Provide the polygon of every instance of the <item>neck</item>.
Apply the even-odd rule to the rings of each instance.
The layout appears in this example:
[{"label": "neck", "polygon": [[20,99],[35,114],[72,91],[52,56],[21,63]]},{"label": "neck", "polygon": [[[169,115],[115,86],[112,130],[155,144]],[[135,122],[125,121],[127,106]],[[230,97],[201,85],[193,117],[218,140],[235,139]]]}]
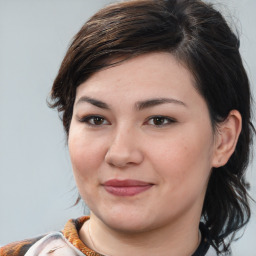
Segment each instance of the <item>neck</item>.
[{"label": "neck", "polygon": [[105,225],[102,221],[92,214],[91,219],[86,222],[81,229],[79,234],[82,241],[89,247],[99,253],[104,255],[119,256],[121,251],[123,256],[134,255],[157,255],[162,256],[171,255],[188,256],[192,255],[197,248],[200,242],[200,235],[198,226],[199,220],[191,220],[187,223],[178,223],[176,220],[174,224],[164,226],[164,227],[148,231],[140,232],[130,232],[130,233],[114,230]]}]

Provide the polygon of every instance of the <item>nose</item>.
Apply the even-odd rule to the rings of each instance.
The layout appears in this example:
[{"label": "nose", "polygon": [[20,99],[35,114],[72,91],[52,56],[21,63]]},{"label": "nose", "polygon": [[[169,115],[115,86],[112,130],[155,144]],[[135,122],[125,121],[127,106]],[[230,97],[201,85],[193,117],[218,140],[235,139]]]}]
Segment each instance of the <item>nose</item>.
[{"label": "nose", "polygon": [[116,131],[106,153],[105,157],[105,161],[110,165],[115,167],[122,168],[134,165],[136,165],[140,164],[143,160],[143,154],[141,150],[140,145],[138,142],[139,137],[138,139],[139,134],[136,135],[135,133],[130,130],[126,129],[119,129],[119,131]]}]

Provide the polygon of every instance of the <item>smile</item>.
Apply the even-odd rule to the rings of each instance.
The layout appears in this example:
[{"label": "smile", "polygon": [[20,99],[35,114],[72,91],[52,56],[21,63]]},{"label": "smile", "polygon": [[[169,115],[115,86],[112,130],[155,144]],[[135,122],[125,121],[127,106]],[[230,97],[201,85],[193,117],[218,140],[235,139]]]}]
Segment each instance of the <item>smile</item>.
[{"label": "smile", "polygon": [[114,179],[108,181],[103,184],[104,188],[108,193],[118,196],[133,196],[143,192],[149,189],[153,186],[153,184],[141,181],[135,180],[118,180]]}]

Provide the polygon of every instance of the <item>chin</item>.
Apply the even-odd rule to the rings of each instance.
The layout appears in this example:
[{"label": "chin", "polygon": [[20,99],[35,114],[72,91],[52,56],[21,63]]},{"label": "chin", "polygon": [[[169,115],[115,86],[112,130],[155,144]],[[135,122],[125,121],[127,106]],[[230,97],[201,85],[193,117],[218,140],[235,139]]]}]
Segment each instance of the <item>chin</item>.
[{"label": "chin", "polygon": [[127,220],[119,220],[118,223],[113,221],[114,222],[104,223],[108,225],[109,229],[110,228],[121,233],[131,233],[131,234],[143,232],[147,231],[151,229],[149,223],[145,223],[141,221],[138,221],[126,219]]},{"label": "chin", "polygon": [[117,212],[113,213],[113,212],[109,213],[109,214],[105,212],[104,216],[99,216],[98,218],[108,227],[113,230],[115,230],[119,232],[128,233],[137,233],[147,231],[151,229],[153,229],[154,224],[156,225],[152,219],[150,217],[138,212],[139,213],[134,213],[131,211],[127,211],[125,212]]}]

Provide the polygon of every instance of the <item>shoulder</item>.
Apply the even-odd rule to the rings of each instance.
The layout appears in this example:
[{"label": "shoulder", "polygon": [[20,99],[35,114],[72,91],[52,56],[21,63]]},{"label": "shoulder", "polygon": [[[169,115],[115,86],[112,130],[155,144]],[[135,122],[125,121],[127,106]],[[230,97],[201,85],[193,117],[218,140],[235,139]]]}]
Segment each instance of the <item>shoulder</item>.
[{"label": "shoulder", "polygon": [[53,232],[46,235],[37,238],[14,243],[8,245],[0,249],[0,255],[3,256],[41,256],[50,254],[53,256],[61,256],[65,255],[72,256],[84,256],[84,254],[76,248],[63,236],[62,232]]},{"label": "shoulder", "polygon": [[51,232],[41,236],[31,239],[29,239],[18,242],[11,243],[5,246],[0,248],[0,256],[36,256],[47,255],[49,254],[53,256],[65,256],[63,255],[73,256],[96,255],[100,255],[90,250],[92,249],[87,248],[79,238],[78,232],[81,227],[85,221],[90,218],[87,216],[83,216],[77,219],[72,219],[67,222],[63,230],[58,232]]},{"label": "shoulder", "polygon": [[27,239],[22,241],[16,242],[14,242],[0,248],[0,255],[3,256],[24,256],[27,251],[28,251],[30,247],[42,238],[45,236],[40,236],[32,239]]}]

